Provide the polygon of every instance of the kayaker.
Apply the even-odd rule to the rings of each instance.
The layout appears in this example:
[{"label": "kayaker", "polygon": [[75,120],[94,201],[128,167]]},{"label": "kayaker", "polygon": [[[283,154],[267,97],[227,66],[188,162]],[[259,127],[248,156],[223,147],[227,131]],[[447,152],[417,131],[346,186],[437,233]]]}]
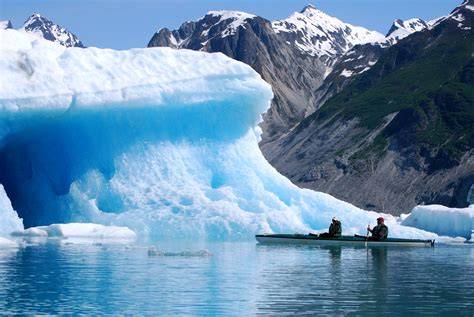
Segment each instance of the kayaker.
[{"label": "kayaker", "polygon": [[329,228],[329,232],[326,232],[319,235],[319,237],[329,238],[340,237],[342,234],[342,226],[340,221],[335,217],[333,217],[332,222]]},{"label": "kayaker", "polygon": [[370,228],[370,224],[367,228],[368,231],[372,233],[371,239],[376,240],[382,240],[387,238],[388,236],[388,228],[384,223],[384,219],[383,217],[379,217],[378,219],[377,217],[377,226],[376,226],[372,229]]}]

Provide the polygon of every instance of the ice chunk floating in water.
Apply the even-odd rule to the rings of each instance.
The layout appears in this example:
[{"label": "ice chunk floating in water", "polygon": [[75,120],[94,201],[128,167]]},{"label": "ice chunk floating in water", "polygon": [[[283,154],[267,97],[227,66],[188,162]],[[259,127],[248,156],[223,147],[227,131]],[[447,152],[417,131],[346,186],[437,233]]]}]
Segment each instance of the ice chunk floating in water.
[{"label": "ice chunk floating in water", "polygon": [[90,223],[68,223],[66,224],[54,224],[46,226],[31,227],[25,230],[19,231],[15,231],[11,234],[15,236],[32,237],[44,237],[67,238],[83,238],[98,239],[121,240],[135,240],[136,235],[133,231],[126,227],[108,226]]},{"label": "ice chunk floating in water", "polygon": [[404,220],[402,224],[437,233],[437,234],[455,237],[462,237],[472,240],[471,236],[474,232],[474,207],[464,208],[450,208],[439,205],[428,205],[424,206],[417,206],[412,211]]},{"label": "ice chunk floating in water", "polygon": [[[368,222],[374,223],[375,215],[325,194],[297,188],[266,162],[258,147],[259,133],[258,124],[272,97],[271,88],[248,65],[229,59],[223,55],[164,48],[137,49],[122,51],[91,48],[86,49],[66,48],[15,30],[2,30],[0,34],[0,69],[2,73],[0,89],[0,181],[13,206],[27,227],[62,222],[89,222],[130,227],[140,235],[158,239],[251,239],[256,232],[304,232],[326,228],[334,214],[342,220],[345,233],[364,233]],[[391,236],[433,238],[433,234],[398,224],[395,218],[387,217]]]}]

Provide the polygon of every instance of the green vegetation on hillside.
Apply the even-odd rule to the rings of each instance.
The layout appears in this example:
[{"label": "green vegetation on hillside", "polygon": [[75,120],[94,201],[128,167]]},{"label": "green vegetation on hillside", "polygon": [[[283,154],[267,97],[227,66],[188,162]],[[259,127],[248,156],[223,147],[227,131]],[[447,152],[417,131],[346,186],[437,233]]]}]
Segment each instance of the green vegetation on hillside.
[{"label": "green vegetation on hillside", "polygon": [[398,113],[390,124],[375,138],[373,143],[352,156],[351,160],[365,159],[372,154],[380,157],[388,147],[388,138],[392,137],[397,140],[397,146],[404,147],[416,146],[422,156],[430,159],[431,170],[449,167],[457,162],[467,150],[474,148],[474,40],[471,32],[460,33],[459,29],[446,26],[415,34],[388,49],[371,69],[357,78],[340,93],[333,97],[320,109],[307,119],[321,122],[329,118],[347,120],[358,118],[360,124],[370,130],[375,129],[383,124],[384,120],[389,114]]}]

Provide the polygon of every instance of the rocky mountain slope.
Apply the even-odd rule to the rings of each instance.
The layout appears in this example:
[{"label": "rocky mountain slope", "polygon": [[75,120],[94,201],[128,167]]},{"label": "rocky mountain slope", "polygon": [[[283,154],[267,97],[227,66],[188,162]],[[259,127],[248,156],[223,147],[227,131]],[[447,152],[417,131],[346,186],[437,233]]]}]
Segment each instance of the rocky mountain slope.
[{"label": "rocky mountain slope", "polygon": [[327,15],[311,6],[307,6],[301,12],[295,13],[287,19],[273,22],[257,16],[242,12],[232,11],[211,11],[199,20],[183,23],[179,29],[171,31],[165,28],[155,33],[147,46],[165,46],[221,53],[248,64],[261,74],[264,79],[272,85],[275,96],[271,108],[264,116],[263,131],[263,143],[276,139],[302,120],[314,108],[316,92],[338,57],[356,44],[377,40],[383,38],[381,34],[348,24]]},{"label": "rocky mountain slope", "polygon": [[438,203],[450,206],[466,207],[469,203],[467,196],[474,183],[474,63],[473,59],[474,43],[472,25],[474,5],[467,1],[448,16],[440,19],[431,27],[406,37],[396,44],[381,51],[377,62],[369,69],[354,76],[350,83],[289,133],[271,144],[270,161],[276,168],[300,186],[320,190],[365,208],[371,208],[396,214],[409,211],[414,205],[421,203]]},{"label": "rocky mountain slope", "polygon": [[69,47],[84,47],[83,43],[79,40],[77,36],[70,32],[66,29],[54,23],[50,20],[44,17],[39,14],[35,13],[30,16],[25,22],[22,28],[27,32],[33,33],[48,40],[52,41],[64,46]]}]

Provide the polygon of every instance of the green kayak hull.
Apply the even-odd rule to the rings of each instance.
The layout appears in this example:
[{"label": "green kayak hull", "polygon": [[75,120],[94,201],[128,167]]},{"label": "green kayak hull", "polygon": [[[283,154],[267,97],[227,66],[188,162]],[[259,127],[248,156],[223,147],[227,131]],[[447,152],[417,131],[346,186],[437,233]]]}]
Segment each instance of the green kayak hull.
[{"label": "green kayak hull", "polygon": [[429,247],[434,246],[434,240],[403,239],[399,238],[389,238],[382,240],[371,240],[361,236],[343,236],[335,238],[321,238],[315,235],[299,234],[258,234],[256,237],[257,241],[262,244],[300,244],[323,245],[340,245],[363,246],[406,246]]}]

